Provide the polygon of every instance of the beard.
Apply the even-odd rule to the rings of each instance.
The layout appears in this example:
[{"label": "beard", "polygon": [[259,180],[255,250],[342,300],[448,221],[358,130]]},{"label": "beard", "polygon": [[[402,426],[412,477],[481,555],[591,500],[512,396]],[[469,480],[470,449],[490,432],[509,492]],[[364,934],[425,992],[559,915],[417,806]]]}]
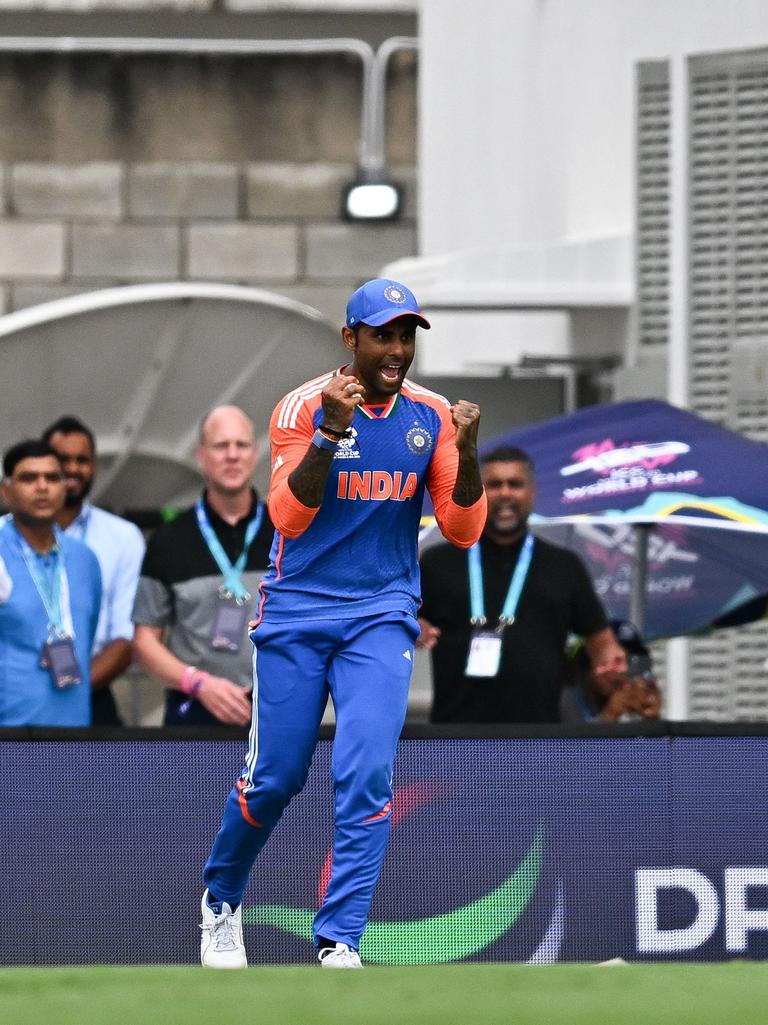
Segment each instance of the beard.
[{"label": "beard", "polygon": [[92,481],[85,482],[81,480],[79,488],[75,491],[71,491],[67,489],[64,502],[65,508],[72,508],[81,505],[91,491]]},{"label": "beard", "polygon": [[493,531],[500,535],[508,535],[516,533],[525,528],[528,518],[527,514],[520,513],[512,520],[500,520],[496,517],[492,515],[488,517],[488,522]]}]

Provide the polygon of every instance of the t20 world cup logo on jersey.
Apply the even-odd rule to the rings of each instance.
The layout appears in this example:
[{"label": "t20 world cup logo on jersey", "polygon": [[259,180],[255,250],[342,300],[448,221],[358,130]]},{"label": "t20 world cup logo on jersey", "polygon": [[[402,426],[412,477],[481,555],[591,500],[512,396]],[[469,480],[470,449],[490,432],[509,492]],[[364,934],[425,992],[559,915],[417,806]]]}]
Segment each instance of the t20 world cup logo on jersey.
[{"label": "t20 world cup logo on jersey", "polygon": [[336,452],[334,454],[334,459],[360,459],[360,451],[356,441],[358,434],[357,429],[353,426],[348,429],[345,436],[338,441]]}]

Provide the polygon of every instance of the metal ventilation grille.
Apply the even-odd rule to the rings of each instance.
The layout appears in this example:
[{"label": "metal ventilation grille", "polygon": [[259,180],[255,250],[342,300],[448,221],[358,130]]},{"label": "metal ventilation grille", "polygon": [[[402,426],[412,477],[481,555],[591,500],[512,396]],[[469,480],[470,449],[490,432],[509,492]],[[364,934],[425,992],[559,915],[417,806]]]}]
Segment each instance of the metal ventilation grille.
[{"label": "metal ventilation grille", "polygon": [[666,693],[667,681],[667,660],[668,648],[666,640],[661,640],[650,643],[649,647],[651,655],[654,674],[659,686],[662,696],[663,701]]},{"label": "metal ventilation grille", "polygon": [[743,56],[696,58],[690,64],[690,254],[691,398],[693,409],[756,440],[768,441],[768,395],[754,372],[766,366],[761,352],[768,337],[768,52]]},{"label": "metal ventilation grille", "polygon": [[690,661],[691,693],[690,718],[698,720],[723,721],[765,721],[768,717],[768,671],[765,664],[768,647],[768,632],[763,622],[748,626],[720,632],[708,638],[698,639],[691,644]]},{"label": "metal ventilation grille", "polygon": [[637,180],[636,191],[637,243],[636,256],[637,278],[637,325],[639,350],[646,356],[665,355],[668,334],[669,294],[669,257],[670,97],[669,70],[667,62],[649,62],[639,65],[637,83],[637,115],[636,126]]},{"label": "metal ventilation grille", "polygon": [[[691,365],[691,407],[698,413],[758,441],[768,441],[768,364],[765,351],[768,346],[768,51],[701,57],[690,61],[689,100],[689,241]],[[745,720],[768,718],[768,626],[759,624],[718,633],[691,643],[691,717],[696,719]]]},{"label": "metal ventilation grille", "polygon": [[[690,405],[695,412],[756,440],[768,442],[768,51],[697,57],[689,62],[689,259]],[[670,220],[669,203],[670,155],[670,81],[667,61],[639,64],[637,94],[637,240],[638,348],[641,358],[666,355],[668,333]],[[768,625],[757,624],[694,640],[690,646],[690,714],[693,719],[740,720],[768,719]],[[665,674],[665,645],[654,645],[655,662],[662,684]]]},{"label": "metal ventilation grille", "polygon": [[689,166],[689,246],[691,361],[690,395],[693,408],[702,415],[725,425],[729,422],[730,369],[729,347],[735,332],[735,282],[737,235],[737,187],[734,174],[733,123],[735,119],[732,83],[727,72],[704,68],[697,74],[692,70],[690,89]]}]

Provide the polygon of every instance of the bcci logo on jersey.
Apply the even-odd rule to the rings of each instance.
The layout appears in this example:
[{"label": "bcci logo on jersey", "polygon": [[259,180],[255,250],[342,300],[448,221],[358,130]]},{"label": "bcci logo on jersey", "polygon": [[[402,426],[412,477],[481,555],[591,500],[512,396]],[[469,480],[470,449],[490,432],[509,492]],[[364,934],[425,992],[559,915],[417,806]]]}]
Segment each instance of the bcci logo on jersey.
[{"label": "bcci logo on jersey", "polygon": [[411,453],[418,455],[425,455],[431,451],[433,444],[433,440],[430,434],[426,429],[417,426],[410,429],[406,436],[406,443]]},{"label": "bcci logo on jersey", "polygon": [[334,459],[360,459],[360,452],[356,441],[358,433],[355,427],[350,427],[347,434],[339,440],[336,451],[334,455]]}]

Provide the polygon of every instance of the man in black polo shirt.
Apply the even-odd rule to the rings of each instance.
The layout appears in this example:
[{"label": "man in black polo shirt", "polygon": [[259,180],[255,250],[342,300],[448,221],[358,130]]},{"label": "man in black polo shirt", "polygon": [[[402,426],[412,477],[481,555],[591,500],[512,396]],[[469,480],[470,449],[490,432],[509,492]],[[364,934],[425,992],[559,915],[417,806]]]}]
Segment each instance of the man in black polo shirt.
[{"label": "man in black polo shirt", "polygon": [[565,647],[570,632],[581,636],[596,672],[626,668],[626,655],[614,637],[584,566],[574,553],[532,537],[527,525],[536,494],[532,462],[525,452],[512,446],[493,450],[481,462],[488,503],[486,527],[479,543],[467,552],[442,543],[427,550],[421,560],[422,605],[420,646],[431,649],[434,691],[431,721],[438,723],[546,723],[559,721],[559,697],[567,674]]},{"label": "man in black polo shirt", "polygon": [[259,581],[267,569],[274,528],[250,481],[258,458],[253,422],[236,406],[220,406],[208,413],[201,423],[197,459],[205,480],[205,490],[196,505],[156,531],[150,540],[142,567],[133,614],[135,626],[134,648],[138,662],[167,685],[165,725],[231,724],[247,725],[251,720],[252,650],[246,627],[254,608]]}]

